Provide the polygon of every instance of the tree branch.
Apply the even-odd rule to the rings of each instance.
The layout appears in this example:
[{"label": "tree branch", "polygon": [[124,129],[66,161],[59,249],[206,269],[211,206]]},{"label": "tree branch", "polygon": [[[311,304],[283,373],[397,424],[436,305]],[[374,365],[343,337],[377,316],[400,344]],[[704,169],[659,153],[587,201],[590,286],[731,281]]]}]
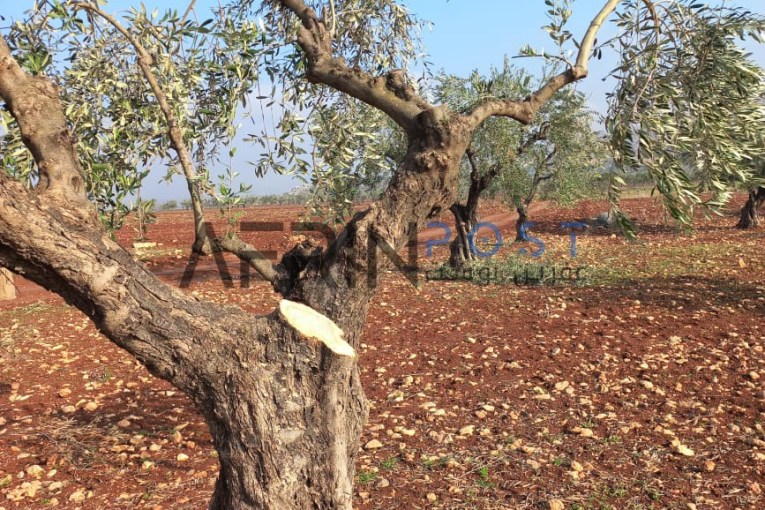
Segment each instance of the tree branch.
[{"label": "tree branch", "polygon": [[7,44],[0,37],[0,98],[9,106],[23,133],[47,186],[42,192],[28,190],[19,182],[0,170],[0,265],[58,294],[85,313],[110,340],[133,355],[155,375],[167,380],[190,395],[205,398],[204,385],[213,383],[218,371],[204,372],[213,357],[218,367],[236,355],[230,338],[249,338],[255,352],[263,346],[253,341],[253,332],[264,327],[269,317],[254,317],[234,307],[204,303],[163,283],[108,236],[99,221],[96,209],[85,199],[80,200],[79,189],[68,179],[81,177],[81,173],[73,142],[66,131],[63,109],[53,86],[45,77],[29,77],[11,56]]},{"label": "tree branch", "polygon": [[275,266],[259,251],[251,245],[238,238],[232,238],[226,237],[217,240],[217,244],[220,248],[233,254],[246,262],[253,268],[266,280],[272,283],[277,283],[278,272]]},{"label": "tree branch", "polygon": [[[49,201],[26,190],[22,184],[0,172],[0,265],[60,295],[92,319],[98,328],[117,345],[131,353],[155,375],[169,381],[182,390],[192,394],[205,359],[213,355],[212,346],[226,346],[234,333],[230,328],[240,329],[259,320],[235,308],[203,303],[161,282],[104,233],[101,225],[93,226],[71,220],[71,211],[52,205]],[[83,215],[88,212],[97,220],[95,210],[90,207],[80,211]],[[229,355],[218,351],[218,356],[225,357]]]},{"label": "tree branch", "polygon": [[85,175],[73,146],[73,137],[68,129],[58,91],[50,81],[42,77],[33,77],[24,72],[13,57],[5,40],[0,37],[0,95],[19,125],[23,142],[32,154],[39,171],[39,181],[36,188],[38,194],[55,203],[59,204],[84,206],[87,202]]},{"label": "tree branch", "polygon": [[[471,178],[471,183],[468,194],[466,205],[468,212],[474,215],[477,208],[479,198],[483,191],[489,187],[494,179],[500,172],[502,168],[499,164],[493,165],[484,175],[480,175],[478,164],[471,146],[465,151],[471,168],[470,180]],[[544,123],[535,131],[521,143],[516,151],[509,150],[511,162],[524,153],[536,143],[547,139],[547,135],[550,127],[549,123]]]},{"label": "tree branch", "polygon": [[527,208],[530,205],[534,198],[538,189],[539,184],[554,177],[555,173],[551,172],[540,176],[540,166],[546,168],[550,167],[557,151],[557,145],[547,155],[542,165],[536,167],[533,175],[531,187],[528,194],[523,203]]},{"label": "tree branch", "polygon": [[517,155],[519,156],[526,152],[529,149],[536,143],[547,139],[548,131],[549,133],[550,123],[544,123],[535,131],[527,138],[522,142],[517,151]]},{"label": "tree branch", "polygon": [[191,0],[185,11],[181,20],[180,23],[181,27],[184,24],[194,9],[197,0]]},{"label": "tree branch", "polygon": [[[152,56],[134,35],[115,18],[102,10],[98,6],[79,2],[75,2],[71,4],[75,9],[83,9],[103,19],[117,30],[133,47],[137,54],[139,67],[150,87],[167,122],[167,132],[170,143],[177,155],[182,171],[187,182],[195,218],[196,242],[207,239],[204,229],[204,219],[203,206],[199,189],[197,172],[189,149],[184,139],[184,134],[177,120],[167,97],[151,67],[155,62]],[[209,245],[205,248],[194,245],[195,251],[210,251]],[[194,2],[191,2],[189,9],[193,8]]]},{"label": "tree branch", "polygon": [[481,175],[474,152],[470,146],[466,151],[471,170],[470,178],[471,182],[466,203],[465,208],[469,221],[474,221],[476,214],[479,199],[484,190],[489,187],[493,180],[499,173],[502,167],[498,164],[493,165],[485,174]]},{"label": "tree branch", "polygon": [[558,148],[557,146],[553,146],[552,150],[547,154],[543,163],[543,166],[547,168],[548,167],[552,166],[552,163],[557,152]]},{"label": "tree branch", "polygon": [[467,117],[469,123],[474,129],[481,125],[487,118],[494,116],[500,116],[512,118],[524,124],[529,124],[540,108],[557,92],[568,85],[584,78],[588,75],[588,64],[591,52],[598,32],[605,20],[617,7],[619,0],[608,0],[592,21],[580,45],[578,56],[575,65],[553,77],[538,90],[522,101],[491,99],[477,106]]},{"label": "tree branch", "polygon": [[474,152],[470,146],[466,151],[467,158],[469,163],[471,167],[471,172],[470,176],[471,182],[476,181],[479,179],[480,172],[478,166],[475,156]]},{"label": "tree branch", "polygon": [[401,70],[393,70],[384,75],[375,77],[357,68],[348,67],[343,58],[334,57],[332,49],[333,34],[319,18],[313,9],[307,6],[303,0],[278,0],[282,6],[295,14],[301,22],[297,40],[305,54],[307,67],[306,77],[311,82],[324,84],[364,102],[384,112],[408,133],[412,133],[415,127],[415,118],[423,111],[432,107],[420,97],[406,79],[405,73]]}]

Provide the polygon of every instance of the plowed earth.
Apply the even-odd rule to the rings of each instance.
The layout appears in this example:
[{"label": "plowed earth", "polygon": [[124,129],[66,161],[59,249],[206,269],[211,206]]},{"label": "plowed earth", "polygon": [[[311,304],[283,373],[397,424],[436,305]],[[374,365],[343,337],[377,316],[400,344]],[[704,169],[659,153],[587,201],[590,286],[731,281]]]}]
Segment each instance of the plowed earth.
[{"label": "plowed earth", "polygon": [[[602,203],[586,202],[573,209],[537,206],[532,212],[533,235],[545,243],[546,252],[533,262],[551,268],[582,268],[580,281],[559,281],[540,286],[513,283],[478,285],[468,281],[428,280],[423,270],[436,268],[447,257],[447,246],[432,244],[445,236],[441,227],[422,232],[418,246],[420,271],[416,286],[396,270],[383,276],[367,324],[359,359],[371,409],[358,460],[355,506],[359,509],[765,509],[765,230],[734,230],[735,210],[723,217],[699,218],[695,234],[681,232],[663,218],[655,201],[643,198],[626,201],[626,208],[637,221],[640,239],[632,244],[609,230],[592,228],[577,235],[577,257],[571,259],[569,235],[560,222],[592,217],[606,208]],[[0,509],[83,508],[204,509],[217,475],[217,462],[206,427],[186,397],[150,375],[129,356],[104,339],[83,314],[40,288],[18,280],[19,298],[0,306]],[[189,291],[211,300],[234,303],[258,313],[272,310],[278,299],[264,281],[244,273],[233,257],[198,261],[194,274],[188,270],[189,212],[162,213],[148,236],[159,244],[140,256],[166,282],[180,286],[185,272]],[[299,208],[264,207],[245,211],[244,221],[274,222],[271,232],[245,232],[241,236],[279,256],[305,233],[277,227],[300,218]],[[506,240],[513,238],[513,218],[500,203],[488,203],[481,216],[497,225]],[[505,243],[494,257],[498,261],[519,248]],[[129,227],[118,237],[132,251]],[[488,228],[477,237],[495,241]],[[434,257],[425,256],[430,243]]]}]

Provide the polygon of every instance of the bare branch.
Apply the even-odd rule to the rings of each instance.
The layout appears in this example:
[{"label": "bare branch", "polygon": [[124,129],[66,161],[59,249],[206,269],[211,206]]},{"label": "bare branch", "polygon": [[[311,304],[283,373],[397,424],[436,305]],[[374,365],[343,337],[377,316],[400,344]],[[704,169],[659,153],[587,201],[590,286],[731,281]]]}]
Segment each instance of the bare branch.
[{"label": "bare branch", "polygon": [[180,23],[181,27],[184,24],[194,9],[197,0],[191,0],[191,1],[187,7],[181,20]]},{"label": "bare branch", "polygon": [[575,65],[553,77],[538,90],[522,101],[491,99],[477,106],[467,117],[472,129],[478,128],[487,118],[494,116],[500,116],[512,118],[524,124],[530,123],[537,112],[554,94],[566,86],[584,78],[588,75],[588,63],[597,34],[602,25],[607,18],[617,7],[619,0],[608,0],[592,21],[580,45],[578,56]]},{"label": "bare branch", "polygon": [[253,268],[266,280],[272,283],[276,283],[278,276],[278,272],[274,265],[259,251],[251,245],[238,238],[229,238],[228,237],[217,240],[218,246],[224,250],[230,252],[246,262]]},{"label": "bare branch", "polygon": [[50,81],[42,77],[33,77],[24,72],[13,57],[5,40],[0,37],[0,95],[19,125],[23,142],[30,151],[38,166],[40,179],[36,189],[40,195],[60,204],[86,205],[87,201],[85,175],[73,147],[73,137],[68,129],[58,91]]},{"label": "bare branch", "polygon": [[384,112],[409,133],[413,131],[417,115],[432,107],[417,94],[414,88],[408,83],[403,70],[393,70],[384,75],[375,77],[357,68],[348,67],[343,58],[334,57],[332,49],[333,35],[316,13],[301,0],[279,0],[280,4],[298,17],[302,25],[298,34],[298,42],[305,53],[307,66],[306,78],[313,83],[322,83],[362,101]]}]

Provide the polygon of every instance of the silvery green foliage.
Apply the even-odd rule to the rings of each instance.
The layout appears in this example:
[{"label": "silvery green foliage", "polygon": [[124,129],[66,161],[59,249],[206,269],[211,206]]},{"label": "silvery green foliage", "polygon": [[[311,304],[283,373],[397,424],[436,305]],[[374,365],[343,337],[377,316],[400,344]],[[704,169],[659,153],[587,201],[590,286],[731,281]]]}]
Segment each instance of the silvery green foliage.
[{"label": "silvery green foliage", "polygon": [[[595,188],[594,184],[607,158],[606,146],[592,129],[593,117],[587,109],[585,95],[572,89],[565,89],[554,96],[541,110],[530,125],[524,126],[513,120],[505,118],[489,118],[474,134],[471,146],[481,172],[485,173],[496,167],[499,171],[493,184],[486,192],[491,195],[498,195],[516,208],[531,194],[533,176],[544,177],[541,191],[547,199],[563,203],[571,203],[591,194]],[[556,71],[556,66],[547,69],[540,81],[521,68],[513,67],[506,58],[502,68],[492,68],[487,78],[474,71],[467,79],[449,75],[438,76],[437,99],[457,111],[469,111],[477,104],[489,97],[514,98],[527,96]],[[471,171],[467,162],[463,162],[461,185],[462,196],[466,195]],[[527,144],[541,129],[546,133],[543,139]]]},{"label": "silvery green foliage", "polygon": [[240,174],[234,170],[232,160],[236,153],[236,148],[232,147],[229,151],[229,163],[225,173],[218,175],[218,183],[216,187],[216,193],[214,196],[214,200],[220,211],[222,217],[226,219],[226,229],[225,236],[234,236],[239,229],[241,219],[243,215],[243,211],[235,211],[235,208],[243,205],[248,192],[252,189],[252,185],[243,183],[236,183]]},{"label": "silvery green foliage", "polygon": [[[649,4],[636,0],[625,1],[615,20],[621,32],[614,44],[621,58],[620,65],[612,72],[619,82],[616,90],[610,94],[607,126],[615,162],[621,171],[648,171],[670,214],[689,227],[695,206],[702,206],[714,211],[726,204],[735,185],[742,182],[752,182],[756,175],[756,161],[762,158],[765,150],[765,117],[761,100],[763,93],[763,72],[735,42],[748,36],[760,42],[765,23],[763,18],[738,8],[715,7],[683,1],[661,1]],[[617,178],[611,191],[612,200],[617,201],[622,180]],[[626,218],[620,214],[621,223],[629,228]]]},{"label": "silvery green foliage", "polygon": [[[448,106],[455,111],[463,113],[469,112],[477,105],[489,98],[521,98],[530,94],[536,81],[533,76],[521,68],[513,67],[506,58],[502,68],[492,68],[486,78],[476,71],[466,78],[450,75],[440,75],[437,79],[436,95],[439,102]],[[489,118],[474,134],[471,145],[481,173],[486,173],[496,166],[501,169],[497,179],[502,183],[503,193],[510,201],[522,195],[522,191],[531,177],[521,171],[521,166],[516,164],[516,153],[527,128],[510,118]],[[460,185],[460,197],[466,197],[470,183],[471,168],[466,160],[462,163]],[[489,193],[497,189],[492,188]]]},{"label": "silvery green foliage", "polygon": [[594,130],[595,121],[593,112],[588,109],[585,94],[574,90],[568,90],[560,93],[554,97],[546,110],[544,117],[549,127],[546,140],[534,146],[529,154],[530,164],[541,176],[550,176],[549,180],[542,181],[541,198],[563,205],[571,205],[585,198],[603,197],[601,183],[610,155],[608,146],[602,135]]},{"label": "silvery green foliage", "polygon": [[[524,45],[519,52],[519,57],[540,57],[550,62],[572,68],[574,64],[571,57],[575,57],[575,53],[570,46],[575,46],[577,50],[580,46],[566,26],[573,13],[573,6],[574,0],[545,0],[546,16],[549,21],[542,28],[554,42],[557,51],[553,53],[535,49],[529,45]],[[595,56],[600,57],[601,50],[597,45],[594,50]]]},{"label": "silvery green foliage", "polygon": [[[100,17],[77,9],[70,2],[42,1],[28,14],[28,18],[15,24],[7,37],[25,69],[34,74],[46,73],[60,86],[70,127],[78,140],[78,153],[86,173],[89,193],[99,209],[103,222],[109,230],[119,229],[126,215],[135,209],[136,202],[130,200],[148,174],[151,164],[166,164],[168,179],[178,171],[177,155],[171,150],[167,134],[167,123],[145,78],[138,67],[136,50],[113,26]],[[152,55],[151,68],[167,97],[194,157],[202,187],[209,190],[209,167],[217,161],[218,151],[232,141],[237,129],[235,119],[239,106],[243,104],[257,74],[257,46],[262,35],[253,21],[231,19],[223,9],[216,10],[209,19],[197,20],[194,14],[186,18],[174,10],[147,12],[142,5],[115,17]],[[32,182],[36,179],[34,164],[22,144],[15,126],[9,123],[7,136],[1,141],[5,166],[16,176]]]},{"label": "silvery green foliage", "polygon": [[[317,185],[319,203],[340,204],[338,218],[347,214],[347,199],[364,176],[386,175],[390,152],[374,135],[390,128],[383,116],[328,88],[300,79],[304,74],[303,54],[294,42],[299,22],[275,1],[238,0],[216,12],[211,21],[183,20],[177,12],[149,13],[137,8],[120,18],[155,56],[153,66],[172,100],[197,159],[202,181],[219,144],[225,145],[232,137],[237,100],[244,100],[259,71],[265,79],[257,83],[254,133],[251,138],[264,149],[254,164],[258,175],[270,171],[297,174]],[[622,59],[615,73],[619,86],[611,96],[608,130],[616,164],[624,171],[634,169],[650,173],[672,214],[687,224],[695,204],[719,207],[726,201],[731,185],[753,178],[754,160],[763,156],[762,72],[734,45],[737,37],[759,37],[763,20],[741,9],[709,7],[680,0],[625,0],[616,16],[620,32],[614,43]],[[135,55],[107,24],[72,10],[70,3],[44,0],[26,23],[17,24],[7,37],[26,70],[50,75],[62,86],[74,133],[78,135],[92,195],[104,210],[118,210],[145,177],[145,165],[161,160],[173,168],[156,103],[136,71]],[[376,75],[422,61],[418,33],[424,24],[393,0],[310,0],[334,34],[334,52],[352,66]],[[571,0],[545,0],[550,21],[545,28],[559,49],[551,55],[525,48],[523,55],[541,55],[560,65],[570,65],[577,43],[565,27],[571,15]],[[32,183],[36,172],[6,111],[2,113],[6,134],[0,141],[5,170]],[[487,96],[522,98],[531,85],[521,83],[525,90],[483,89],[454,108],[463,111]],[[618,200],[618,176],[610,198]],[[108,221],[116,226],[123,213]],[[502,125],[491,119],[487,129]],[[600,57],[604,42],[593,50]]]},{"label": "silvery green foliage", "polygon": [[[287,12],[273,1],[240,1],[229,4],[228,9],[232,17],[257,17],[265,31],[265,43],[261,58],[263,63],[253,118],[254,128],[249,140],[261,147],[260,157],[252,162],[258,175],[271,171],[295,176],[313,185],[312,212],[331,222],[343,222],[350,213],[351,201],[361,190],[378,187],[395,168],[395,161],[388,157],[389,138],[381,137],[382,132],[402,137],[385,115],[349,96],[325,86],[311,84],[305,78],[303,55],[295,40],[299,23],[292,13]],[[306,3],[315,9],[333,33],[335,55],[343,58],[348,66],[357,68],[376,76],[394,69],[406,70],[423,61],[424,51],[420,44],[420,33],[425,24],[394,0],[335,0],[328,2],[311,1]]]},{"label": "silvery green foliage", "polygon": [[311,154],[313,165],[309,180],[315,193],[311,201],[311,214],[321,217],[334,224],[344,223],[351,215],[354,200],[366,198],[377,198],[406,151],[406,142],[402,130],[378,110],[356,100],[316,108],[311,133],[314,145]]}]

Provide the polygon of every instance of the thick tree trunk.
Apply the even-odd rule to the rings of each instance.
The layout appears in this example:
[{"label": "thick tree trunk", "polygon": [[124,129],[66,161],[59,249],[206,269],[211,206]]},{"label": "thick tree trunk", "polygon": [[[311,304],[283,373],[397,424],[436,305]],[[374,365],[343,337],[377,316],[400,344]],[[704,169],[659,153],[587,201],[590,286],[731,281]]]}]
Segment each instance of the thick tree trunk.
[{"label": "thick tree trunk", "polygon": [[229,375],[217,385],[215,394],[202,403],[219,456],[220,472],[210,506],[210,510],[295,509],[352,509],[354,465],[361,432],[368,414],[355,359],[337,355],[304,339],[277,317],[272,317],[259,334],[272,338],[267,345],[266,363],[248,360],[245,356],[223,368]]},{"label": "thick tree trunk", "polygon": [[[0,260],[4,266],[58,293],[85,312],[108,338],[142,362],[154,375],[167,380],[190,396],[208,423],[222,466],[210,508],[217,510],[254,510],[351,509],[355,457],[367,411],[355,357],[342,356],[296,330],[277,310],[266,316],[252,316],[237,308],[201,302],[162,283],[103,233],[74,227],[65,217],[47,214],[46,205],[26,195],[22,185],[0,175]],[[363,299],[339,298],[347,303],[339,320],[349,345],[357,346],[372,291],[362,291]],[[318,302],[326,297],[304,288],[305,297]],[[337,285],[344,292],[350,287]]]},{"label": "thick tree trunk", "polygon": [[765,202],[765,188],[759,187],[758,189],[750,192],[747,202],[741,210],[740,218],[736,228],[744,229],[753,228],[759,226],[760,220],[758,210]]},{"label": "thick tree trunk", "polygon": [[[59,201],[35,195],[7,176],[0,174],[0,264],[59,294],[87,314],[110,340],[136,357],[153,373],[188,394],[208,423],[219,456],[220,473],[210,507],[215,510],[351,510],[355,460],[367,412],[356,359],[338,355],[292,328],[277,311],[265,316],[252,316],[235,307],[206,303],[163,284],[105,234],[91,205],[73,203],[64,195]],[[439,108],[421,115],[422,136],[411,136],[409,151],[381,201],[358,213],[327,250],[308,251],[287,267],[285,294],[333,320],[344,331],[346,341],[355,349],[375,290],[377,272],[389,264],[385,257],[369,258],[369,247],[373,240],[399,250],[408,242],[410,229],[423,224],[436,211],[453,201],[460,157],[465,151],[464,125],[457,116],[445,117]]]},{"label": "thick tree trunk", "polygon": [[[475,129],[491,115],[504,115],[526,123],[557,90],[587,75],[587,62],[595,32],[618,0],[609,0],[584,37],[576,66],[558,75],[524,101],[500,100],[484,102],[466,117],[429,104],[417,95],[400,70],[375,78],[333,56],[333,34],[303,0],[280,0],[279,4],[299,18],[298,42],[305,53],[307,78],[353,96],[385,112],[406,131],[410,146],[381,200],[355,216],[326,250],[305,250],[279,267],[277,288],[289,299],[304,304],[325,317],[295,325],[280,309],[264,316],[253,316],[236,307],[207,303],[162,283],[105,234],[93,206],[87,200],[84,176],[56,89],[44,76],[28,76],[13,58],[5,41],[0,37],[0,96],[19,124],[23,138],[40,170],[39,182],[32,192],[0,171],[0,266],[26,277],[64,297],[91,318],[104,335],[147,367],[153,373],[188,394],[208,423],[219,455],[220,473],[210,507],[214,510],[351,510],[355,457],[367,411],[355,356],[340,355],[316,339],[318,325],[335,333],[341,329],[348,347],[355,349],[376,287],[376,274],[390,263],[383,257],[370,257],[372,248],[384,242],[393,250],[403,249],[411,231],[454,202],[460,163]],[[466,218],[475,222],[475,206],[469,197]],[[145,69],[151,59],[141,53],[138,63]],[[195,220],[202,217],[201,202],[194,208]],[[178,125],[168,121],[173,140]],[[189,185],[193,200],[196,186]]]},{"label": "thick tree trunk", "polygon": [[[286,509],[351,509],[355,457],[367,412],[356,363],[352,360],[336,356],[324,349],[318,357],[303,342],[293,339],[293,332],[278,321],[269,323],[268,334],[278,347],[268,350],[268,363],[257,364],[259,373],[245,372],[240,384],[234,381],[227,386],[225,395],[216,398],[210,425],[221,459],[221,473],[211,507],[215,510],[249,508]],[[301,302],[332,319],[345,333],[347,340],[355,349],[376,287],[377,274],[390,263],[385,257],[369,258],[369,243],[387,243],[395,250],[401,249],[408,240],[410,229],[422,224],[435,212],[453,199],[460,157],[465,151],[464,125],[455,117],[443,117],[443,110],[436,108],[421,115],[422,135],[411,137],[408,151],[381,201],[358,213],[326,251],[298,247],[284,258],[276,285],[289,299]],[[248,414],[240,412],[244,401],[253,411]]]}]

